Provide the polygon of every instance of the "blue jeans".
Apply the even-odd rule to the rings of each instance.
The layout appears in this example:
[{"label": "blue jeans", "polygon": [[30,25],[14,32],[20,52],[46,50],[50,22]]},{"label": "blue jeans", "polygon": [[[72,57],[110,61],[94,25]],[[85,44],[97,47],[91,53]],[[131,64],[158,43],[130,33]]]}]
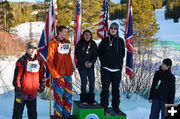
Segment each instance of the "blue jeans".
[{"label": "blue jeans", "polygon": [[85,94],[86,92],[87,79],[88,77],[89,83],[89,93],[94,93],[94,89],[95,85],[94,83],[95,81],[94,68],[88,68],[86,69],[78,69],[80,75],[81,81],[81,94]]},{"label": "blue jeans", "polygon": [[165,106],[166,102],[165,101],[153,99],[152,101],[151,110],[150,116],[149,119],[159,119],[159,114],[161,110],[161,119],[165,119]]}]

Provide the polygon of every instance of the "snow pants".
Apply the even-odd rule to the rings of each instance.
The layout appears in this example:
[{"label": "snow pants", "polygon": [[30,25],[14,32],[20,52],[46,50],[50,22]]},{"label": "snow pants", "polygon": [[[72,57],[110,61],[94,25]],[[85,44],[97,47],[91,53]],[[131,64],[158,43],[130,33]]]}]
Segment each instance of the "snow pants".
[{"label": "snow pants", "polygon": [[29,119],[37,119],[37,111],[36,107],[37,103],[37,99],[32,99],[34,100],[29,101],[31,100],[23,100],[23,103],[19,103],[15,101],[17,100],[14,101],[14,106],[12,119],[22,119],[22,117],[25,104],[27,108],[28,118]]},{"label": "snow pants", "polygon": [[71,113],[72,101],[72,80],[71,76],[62,76],[64,77],[57,78],[52,80],[52,85],[54,92],[54,117],[65,119],[69,118]]}]

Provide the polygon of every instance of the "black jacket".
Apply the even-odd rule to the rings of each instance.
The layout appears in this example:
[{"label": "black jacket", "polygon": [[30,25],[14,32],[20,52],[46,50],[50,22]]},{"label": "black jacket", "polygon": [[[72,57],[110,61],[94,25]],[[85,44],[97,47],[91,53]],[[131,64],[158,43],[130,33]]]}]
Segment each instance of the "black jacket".
[{"label": "black jacket", "polygon": [[[165,71],[164,71],[160,69],[161,70],[156,71],[155,75],[153,79],[153,82],[151,87],[149,99],[157,99],[165,101],[169,104],[173,104],[174,103],[175,91],[175,76],[171,73],[172,72],[167,70]],[[156,88],[157,85],[159,80],[161,80],[161,82],[159,86],[159,88]]]},{"label": "black jacket", "polygon": [[[75,50],[75,54],[77,61],[77,68],[81,69],[85,69],[86,68],[85,66],[85,62],[88,61],[91,63],[92,63],[92,68],[94,67],[94,63],[96,62],[98,54],[97,47],[96,43],[91,39],[89,42],[88,40],[88,42],[83,39],[79,41],[76,46]],[[88,49],[89,44],[90,42],[90,46],[89,51]],[[87,51],[87,49],[88,50],[88,54]]]},{"label": "black jacket", "polygon": [[100,42],[98,49],[99,58],[101,62],[101,67],[106,67],[114,69],[122,69],[123,61],[123,59],[125,55],[125,47],[123,39],[117,36],[113,39],[112,46],[110,46],[109,38],[107,37]]}]

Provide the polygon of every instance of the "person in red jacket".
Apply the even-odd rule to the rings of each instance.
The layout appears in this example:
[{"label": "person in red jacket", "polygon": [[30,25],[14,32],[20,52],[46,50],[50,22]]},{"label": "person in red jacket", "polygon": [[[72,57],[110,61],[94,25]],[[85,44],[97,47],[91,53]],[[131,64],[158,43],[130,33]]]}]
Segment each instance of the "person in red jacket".
[{"label": "person in red jacket", "polygon": [[37,53],[37,45],[35,42],[31,41],[32,42],[28,42],[27,46],[27,50],[25,54],[21,58],[20,57],[16,63],[16,65],[14,74],[13,85],[15,89],[15,97],[13,110],[13,114],[12,119],[22,119],[23,109],[24,111],[24,107],[26,104],[28,115],[28,119],[37,119],[37,113],[36,108],[37,108],[36,104],[37,96],[37,92],[38,92],[42,93],[45,87],[45,83],[44,76],[45,71],[42,60],[36,55]]},{"label": "person in red jacket", "polygon": [[72,103],[72,80],[71,76],[73,72],[73,68],[72,61],[70,53],[71,53],[71,46],[70,41],[66,39],[68,31],[67,27],[65,26],[59,26],[57,29],[57,31],[58,35],[51,40],[48,47],[48,51],[47,62],[48,68],[52,77],[53,77],[52,81],[52,85],[54,93],[54,117],[55,119],[58,118],[66,119],[70,118]]}]

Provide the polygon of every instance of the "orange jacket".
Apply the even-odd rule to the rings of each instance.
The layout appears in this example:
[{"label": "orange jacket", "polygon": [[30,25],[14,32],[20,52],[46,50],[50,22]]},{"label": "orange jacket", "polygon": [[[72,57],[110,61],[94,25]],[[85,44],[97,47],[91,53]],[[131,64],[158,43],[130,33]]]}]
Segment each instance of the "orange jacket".
[{"label": "orange jacket", "polygon": [[62,76],[72,75],[73,70],[72,69],[72,61],[70,53],[70,41],[69,41],[65,39],[62,41],[60,41],[55,38],[53,38],[50,42],[48,48],[47,64],[51,75],[52,75],[53,78],[56,78],[57,76],[61,77]]}]

